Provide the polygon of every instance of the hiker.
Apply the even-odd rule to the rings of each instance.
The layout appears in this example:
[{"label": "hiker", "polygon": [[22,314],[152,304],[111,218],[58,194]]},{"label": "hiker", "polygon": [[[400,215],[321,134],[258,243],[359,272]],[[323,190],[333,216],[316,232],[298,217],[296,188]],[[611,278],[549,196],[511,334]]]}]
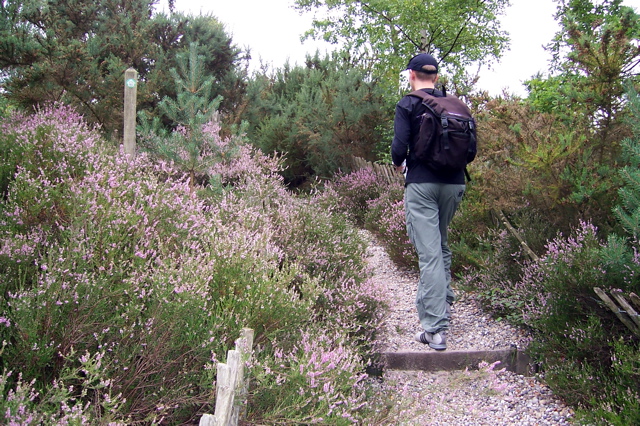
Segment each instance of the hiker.
[{"label": "hiker", "polygon": [[[436,350],[446,350],[446,332],[449,326],[450,306],[456,299],[450,285],[451,252],[448,245],[448,227],[462,199],[465,189],[465,167],[455,170],[436,170],[416,158],[415,149],[421,127],[422,116],[428,109],[420,97],[413,95],[406,95],[396,105],[394,125],[394,136],[391,149],[393,163],[398,171],[405,173],[405,199],[406,223],[408,235],[418,254],[420,274],[416,302],[418,315],[423,331],[417,333],[415,339],[419,342],[425,344]],[[442,91],[435,89],[435,85],[438,80],[438,63],[431,54],[421,53],[411,59],[406,69],[409,73],[409,82],[413,92],[418,90],[439,98],[445,96]],[[475,128],[474,133],[474,150],[475,148]],[[428,120],[432,125],[436,121]]]}]

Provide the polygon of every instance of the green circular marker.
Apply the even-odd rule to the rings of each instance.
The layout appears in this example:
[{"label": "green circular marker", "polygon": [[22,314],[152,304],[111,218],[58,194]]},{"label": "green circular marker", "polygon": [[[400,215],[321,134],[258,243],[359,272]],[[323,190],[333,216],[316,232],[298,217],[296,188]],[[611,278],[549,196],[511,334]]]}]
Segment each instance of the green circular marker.
[{"label": "green circular marker", "polygon": [[130,88],[134,88],[136,86],[136,82],[135,79],[128,79],[126,82],[126,86]]}]

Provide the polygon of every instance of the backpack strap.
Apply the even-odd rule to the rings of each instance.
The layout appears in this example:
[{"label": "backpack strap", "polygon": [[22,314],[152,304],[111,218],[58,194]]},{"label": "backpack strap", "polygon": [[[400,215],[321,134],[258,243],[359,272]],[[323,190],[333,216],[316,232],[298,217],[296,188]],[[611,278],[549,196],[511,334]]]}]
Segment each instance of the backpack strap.
[{"label": "backpack strap", "polygon": [[469,147],[469,152],[473,151],[472,150],[472,146],[476,146],[477,142],[476,137],[475,124],[475,120],[474,122],[473,120],[469,122],[470,134],[470,135],[472,142]]},{"label": "backpack strap", "polygon": [[[409,93],[408,96],[412,96],[420,98],[424,100],[425,100],[431,97],[438,97],[431,93],[425,92],[422,90],[416,90]],[[445,94],[441,97],[446,97],[447,95]]]},{"label": "backpack strap", "polygon": [[432,99],[439,98],[444,98],[446,97],[450,99],[453,97],[449,96],[436,96],[432,94],[425,92],[421,90],[417,90],[408,94],[408,96],[412,96],[417,97],[422,99],[422,104],[428,108],[436,117],[441,117],[444,111],[444,110],[441,106],[436,103],[438,102]]},{"label": "backpack strap", "polygon": [[447,117],[443,114],[444,110],[437,111],[432,104],[433,101],[429,103],[428,99],[433,98],[442,98],[447,97],[446,93],[441,96],[436,96],[432,94],[425,92],[421,90],[415,90],[407,95],[420,98],[423,100],[423,104],[436,118],[440,118],[443,131],[442,138],[443,145],[445,150],[449,150],[449,138],[448,121]]},{"label": "backpack strap", "polygon": [[447,117],[443,115],[442,117],[441,115],[441,123],[443,130],[442,138],[443,146],[445,150],[449,150],[450,149],[449,142],[449,136],[448,121]]}]

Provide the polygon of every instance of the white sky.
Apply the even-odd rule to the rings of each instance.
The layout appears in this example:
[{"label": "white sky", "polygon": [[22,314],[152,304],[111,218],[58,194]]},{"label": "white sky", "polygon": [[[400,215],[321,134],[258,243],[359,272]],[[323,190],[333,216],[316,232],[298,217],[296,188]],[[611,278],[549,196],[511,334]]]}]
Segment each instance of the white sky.
[{"label": "white sky", "polygon": [[[175,0],[175,5],[178,10],[193,14],[212,14],[224,23],[235,44],[242,48],[250,47],[252,54],[251,69],[258,69],[260,61],[276,67],[282,66],[287,59],[292,63],[302,64],[306,53],[314,53],[318,48],[321,54],[332,48],[329,44],[311,40],[301,43],[300,36],[311,27],[312,14],[300,15],[292,6],[294,0]],[[550,56],[542,47],[550,42],[558,28],[554,18],[556,7],[554,0],[511,0],[512,5],[507,10],[502,23],[502,28],[509,33],[511,40],[510,50],[506,52],[500,62],[493,66],[493,70],[485,69],[481,70],[478,88],[488,90],[491,95],[498,95],[505,89],[512,94],[527,95],[521,83],[538,72],[546,72]],[[640,10],[640,0],[624,0],[623,3]],[[166,10],[167,0],[160,0],[158,10]]]}]

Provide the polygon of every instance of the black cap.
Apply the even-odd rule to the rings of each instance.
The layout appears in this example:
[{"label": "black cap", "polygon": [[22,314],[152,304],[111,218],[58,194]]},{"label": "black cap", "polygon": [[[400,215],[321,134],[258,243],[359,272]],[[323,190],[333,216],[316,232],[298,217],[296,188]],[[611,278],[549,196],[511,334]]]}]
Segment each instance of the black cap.
[{"label": "black cap", "polygon": [[[406,69],[409,70],[420,71],[431,74],[434,74],[438,72],[438,63],[432,55],[425,53],[420,53],[412,58],[409,62]],[[435,70],[427,70],[422,67],[431,66],[435,67]]]}]

